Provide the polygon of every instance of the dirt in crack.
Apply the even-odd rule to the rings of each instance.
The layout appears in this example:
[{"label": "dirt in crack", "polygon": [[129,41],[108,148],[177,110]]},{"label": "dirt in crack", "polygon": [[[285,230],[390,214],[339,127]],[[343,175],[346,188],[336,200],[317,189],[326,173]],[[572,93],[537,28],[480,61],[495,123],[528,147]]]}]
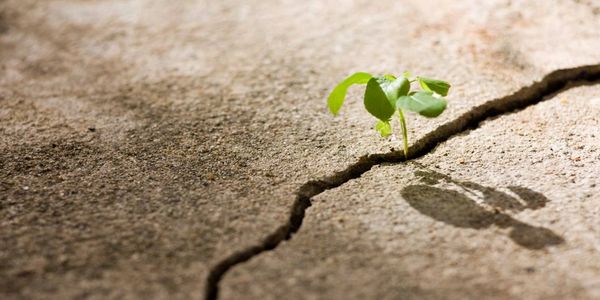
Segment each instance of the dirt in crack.
[{"label": "dirt in crack", "polygon": [[542,80],[522,88],[516,92],[507,96],[491,100],[473,108],[454,120],[442,125],[426,135],[415,143],[409,150],[407,158],[400,152],[393,152],[367,155],[360,158],[344,170],[324,178],[307,182],[300,187],[297,193],[289,215],[289,220],[284,224],[280,226],[260,243],[234,253],[214,266],[210,271],[207,280],[205,298],[209,300],[217,299],[220,281],[229,270],[236,265],[242,263],[263,252],[276,248],[282,241],[290,239],[301,227],[306,211],[311,205],[311,198],[323,192],[335,188],[353,179],[358,178],[373,167],[383,163],[397,163],[422,157],[428,153],[441,143],[460,133],[476,128],[484,120],[525,108],[543,101],[551,97],[560,91],[582,85],[600,83],[600,64],[596,64],[554,71],[545,76]]}]

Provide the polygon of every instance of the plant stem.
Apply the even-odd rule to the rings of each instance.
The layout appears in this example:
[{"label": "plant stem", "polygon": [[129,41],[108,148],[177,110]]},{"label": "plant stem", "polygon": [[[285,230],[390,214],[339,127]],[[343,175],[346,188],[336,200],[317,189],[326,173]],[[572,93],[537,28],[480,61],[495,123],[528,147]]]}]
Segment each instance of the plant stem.
[{"label": "plant stem", "polygon": [[408,135],[407,130],[406,123],[402,109],[398,109],[398,113],[402,131],[403,139],[404,153],[405,159],[408,159]]}]

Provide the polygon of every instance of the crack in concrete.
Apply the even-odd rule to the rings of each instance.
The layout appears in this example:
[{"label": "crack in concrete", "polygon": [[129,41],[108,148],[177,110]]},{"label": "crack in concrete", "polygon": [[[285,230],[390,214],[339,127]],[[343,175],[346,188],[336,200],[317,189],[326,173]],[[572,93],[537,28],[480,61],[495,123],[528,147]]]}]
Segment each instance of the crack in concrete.
[{"label": "crack in concrete", "polygon": [[408,157],[404,157],[403,153],[398,151],[365,155],[359,158],[357,162],[350,165],[344,170],[336,172],[332,175],[321,179],[311,180],[303,184],[298,190],[287,222],[279,227],[258,244],[236,252],[213,266],[208,275],[205,295],[205,299],[210,300],[217,299],[220,281],[231,268],[267,251],[274,249],[284,240],[289,240],[301,227],[307,208],[311,206],[311,198],[325,191],[338,187],[351,180],[358,178],[375,166],[385,163],[397,163],[422,157],[432,151],[436,146],[458,134],[478,127],[481,122],[500,115],[513,112],[541,102],[564,90],[587,83],[598,84],[600,79],[600,64],[596,64],[554,71],[546,75],[542,80],[525,87],[507,96],[491,100],[469,110],[454,120],[444,124],[427,134],[409,148]]}]

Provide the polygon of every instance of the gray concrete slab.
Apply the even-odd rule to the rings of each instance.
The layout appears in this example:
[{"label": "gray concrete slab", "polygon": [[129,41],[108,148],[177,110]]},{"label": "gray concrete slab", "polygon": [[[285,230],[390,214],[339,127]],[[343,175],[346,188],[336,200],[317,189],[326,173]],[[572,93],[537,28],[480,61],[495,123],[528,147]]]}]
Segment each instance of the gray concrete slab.
[{"label": "gray concrete slab", "polygon": [[327,93],[336,82],[351,72],[398,73],[405,71],[446,79],[453,83],[449,109],[440,119],[426,121],[410,115],[411,141],[415,141],[433,129],[469,111],[473,106],[514,92],[554,70],[599,63],[597,47],[599,18],[592,7],[564,0],[551,5],[498,2],[352,2],[124,1],[6,1],[0,2],[0,51],[2,74],[0,78],[0,220],[0,288],[3,298],[201,298],[209,268],[238,251],[257,244],[286,220],[297,188],[307,180],[325,176],[354,162],[359,156],[397,148],[401,141],[379,139],[372,130],[373,120],[363,111],[359,89],[354,89],[339,118],[329,117],[324,105]]},{"label": "gray concrete slab", "polygon": [[600,263],[599,200],[600,140],[597,114],[600,110],[600,88],[596,86],[580,86],[561,93],[546,101],[518,112],[487,121],[481,127],[451,139],[426,156],[411,162],[376,167],[360,178],[315,197],[299,233],[273,251],[265,253],[231,271],[224,281],[223,298],[365,299],[562,299],[566,298],[593,299],[600,297]]}]

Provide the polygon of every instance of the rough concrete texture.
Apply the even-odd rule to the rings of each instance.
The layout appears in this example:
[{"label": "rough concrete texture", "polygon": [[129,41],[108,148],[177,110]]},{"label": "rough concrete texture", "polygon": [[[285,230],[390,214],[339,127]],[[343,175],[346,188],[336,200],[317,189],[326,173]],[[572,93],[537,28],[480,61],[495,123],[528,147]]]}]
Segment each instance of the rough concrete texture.
[{"label": "rough concrete texture", "polygon": [[279,299],[284,298],[319,299],[598,299],[600,295],[600,188],[598,180],[600,165],[600,135],[598,130],[600,106],[600,86],[585,86],[573,88],[533,107],[486,122],[481,127],[440,145],[433,153],[411,162],[376,167],[358,179],[315,197],[301,229],[290,241],[232,270],[224,282],[223,299]]},{"label": "rough concrete texture", "polygon": [[[454,84],[447,113],[435,121],[409,117],[412,141],[486,101],[504,96],[536,81],[553,70],[600,63],[598,44],[600,20],[592,2],[558,1],[551,4],[514,3],[509,1],[388,1],[52,1],[4,0],[0,2],[0,299],[56,298],[157,298],[202,298],[206,278],[212,267],[234,253],[258,243],[286,220],[297,188],[309,179],[325,176],[354,162],[359,155],[388,151],[400,142],[379,139],[372,130],[373,120],[362,109],[359,89],[353,90],[340,118],[331,118],[323,107],[328,90],[345,75],[360,70],[376,73],[398,73],[405,71],[447,79]],[[259,257],[248,264],[237,266],[221,285],[224,298],[239,296],[241,291],[260,298],[285,291],[266,288],[261,278],[279,278],[267,269],[275,266]],[[348,234],[362,254],[338,266],[367,277],[373,245],[386,240],[384,236]],[[314,240],[313,248],[339,245],[342,252],[348,240],[341,235],[339,240]],[[323,280],[303,276],[324,270],[297,266],[294,270],[312,283]],[[322,296],[334,294],[344,283],[322,285]],[[375,198],[366,191],[350,190],[352,182],[340,190]],[[422,233],[423,244],[445,231]],[[311,207],[307,216],[334,213]],[[301,227],[300,233],[323,232],[324,228]],[[362,286],[379,286],[382,278],[372,278]],[[475,242],[468,236],[456,236],[466,245]],[[380,263],[394,269],[399,266],[382,258]],[[503,279],[494,273],[480,280]],[[459,297],[464,290],[460,286],[451,290]],[[502,252],[489,248],[490,254],[502,257]],[[508,288],[500,286],[496,289],[505,294]],[[417,223],[410,230],[423,230]],[[581,237],[594,232],[582,230]],[[534,189],[550,198],[547,191]],[[345,284],[358,284],[349,278]]]}]

